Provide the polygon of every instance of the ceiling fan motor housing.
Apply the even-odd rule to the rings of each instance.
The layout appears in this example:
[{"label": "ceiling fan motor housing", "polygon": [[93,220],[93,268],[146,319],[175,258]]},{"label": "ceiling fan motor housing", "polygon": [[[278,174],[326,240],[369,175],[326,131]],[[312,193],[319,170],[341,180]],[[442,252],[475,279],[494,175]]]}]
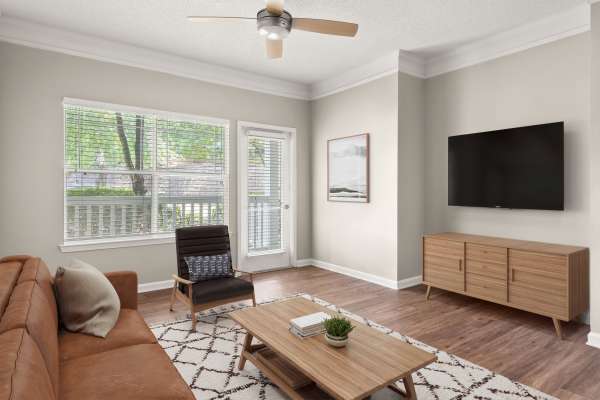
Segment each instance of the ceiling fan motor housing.
[{"label": "ceiling fan motor housing", "polygon": [[280,40],[286,37],[290,33],[292,26],[292,17],[290,13],[284,10],[280,15],[272,14],[266,9],[262,9],[257,14],[257,27],[260,34],[267,37],[267,39],[274,40]]}]

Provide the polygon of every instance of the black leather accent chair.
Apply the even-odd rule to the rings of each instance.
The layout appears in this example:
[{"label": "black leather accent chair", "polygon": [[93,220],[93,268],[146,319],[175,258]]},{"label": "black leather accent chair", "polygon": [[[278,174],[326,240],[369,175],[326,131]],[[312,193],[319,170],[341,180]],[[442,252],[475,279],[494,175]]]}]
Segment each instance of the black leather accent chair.
[{"label": "black leather accent chair", "polygon": [[232,266],[235,276],[196,282],[189,281],[189,272],[184,257],[192,256],[216,255],[230,252],[230,241],[227,225],[207,225],[176,229],[176,248],[178,273],[173,275],[174,283],[170,306],[172,312],[175,299],[178,299],[190,307],[192,322],[192,330],[196,329],[196,312],[212,308],[224,304],[245,300],[252,300],[252,304],[256,306],[252,274],[243,272]]}]

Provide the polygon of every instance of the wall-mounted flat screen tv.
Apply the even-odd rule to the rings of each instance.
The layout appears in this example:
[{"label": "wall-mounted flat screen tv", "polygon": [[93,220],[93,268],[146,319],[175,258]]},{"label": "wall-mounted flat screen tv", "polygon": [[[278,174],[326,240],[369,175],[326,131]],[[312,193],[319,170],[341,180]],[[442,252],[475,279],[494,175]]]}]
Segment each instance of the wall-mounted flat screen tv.
[{"label": "wall-mounted flat screen tv", "polygon": [[551,123],[448,137],[448,204],[454,206],[488,207],[497,208],[557,210],[564,210],[564,122]]}]

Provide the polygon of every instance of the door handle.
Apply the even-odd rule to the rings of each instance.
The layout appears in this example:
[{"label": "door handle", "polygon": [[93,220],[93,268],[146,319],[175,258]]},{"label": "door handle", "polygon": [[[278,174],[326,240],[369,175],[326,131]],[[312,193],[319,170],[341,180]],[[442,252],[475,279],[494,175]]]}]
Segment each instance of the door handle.
[{"label": "door handle", "polygon": [[513,267],[511,270],[511,281],[514,282],[515,280],[515,270]]},{"label": "door handle", "polygon": [[285,204],[284,206],[283,204],[283,208],[286,210],[288,210],[290,208],[289,204]]},{"label": "door handle", "polygon": [[462,259],[460,259],[459,262],[459,271],[462,271]]}]

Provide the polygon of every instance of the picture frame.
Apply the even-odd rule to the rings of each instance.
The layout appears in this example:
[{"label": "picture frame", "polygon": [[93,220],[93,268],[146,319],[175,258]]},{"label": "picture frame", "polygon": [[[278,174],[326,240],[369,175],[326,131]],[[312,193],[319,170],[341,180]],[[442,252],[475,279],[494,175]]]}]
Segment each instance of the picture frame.
[{"label": "picture frame", "polygon": [[369,133],[355,135],[331,139],[327,143],[327,201],[338,202],[369,203],[370,199],[370,189],[369,166],[370,162],[369,139]]}]

